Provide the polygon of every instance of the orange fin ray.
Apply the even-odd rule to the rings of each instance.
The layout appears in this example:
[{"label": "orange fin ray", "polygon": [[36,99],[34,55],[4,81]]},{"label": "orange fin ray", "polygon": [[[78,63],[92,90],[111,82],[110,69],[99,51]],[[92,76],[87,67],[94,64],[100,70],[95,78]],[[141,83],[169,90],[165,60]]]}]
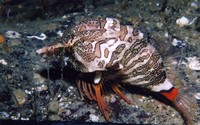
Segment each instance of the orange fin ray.
[{"label": "orange fin ray", "polygon": [[116,85],[117,84],[112,84],[111,86],[114,92],[119,96],[126,102],[129,104],[133,105],[134,103],[134,102],[126,97],[119,89]]},{"label": "orange fin ray", "polygon": [[103,115],[107,122],[108,121],[111,119],[109,119],[109,115],[107,114],[106,109],[108,110],[108,108],[105,104],[102,98],[101,91],[101,85],[100,84],[96,84],[95,86],[94,84],[95,95],[96,93],[96,99],[99,106],[100,110],[101,111]]}]

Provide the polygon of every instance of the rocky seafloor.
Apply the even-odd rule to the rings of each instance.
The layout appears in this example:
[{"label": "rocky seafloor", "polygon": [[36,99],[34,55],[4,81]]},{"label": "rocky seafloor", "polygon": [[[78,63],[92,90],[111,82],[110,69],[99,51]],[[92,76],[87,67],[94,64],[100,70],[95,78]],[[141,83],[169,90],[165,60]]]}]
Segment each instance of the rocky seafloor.
[{"label": "rocky seafloor", "polygon": [[[59,57],[55,56],[46,58],[45,59],[36,53],[36,50],[54,41],[61,36],[64,31],[68,30],[69,26],[87,18],[94,17],[112,17],[120,19],[122,23],[134,26],[140,30],[149,38],[151,43],[159,50],[164,59],[173,58],[171,64],[164,65],[172,65],[177,67],[175,74],[182,80],[175,85],[179,87],[184,86],[192,89],[198,104],[200,99],[200,5],[199,0],[157,0],[153,1],[135,0],[99,0],[101,1],[89,0],[85,1],[79,0],[72,1],[68,0],[64,1],[52,0],[28,1],[18,0],[17,2],[13,0],[2,0],[0,3],[0,120],[17,120],[58,121],[76,121],[81,123],[90,122],[96,122],[101,123],[106,122],[101,113],[96,103],[87,99],[81,98],[78,91],[76,82],[77,72],[72,69],[69,65],[64,65],[63,57]],[[111,108],[111,113],[110,122],[115,123],[140,124],[178,124],[182,125],[183,121],[181,116],[174,108],[164,101],[156,98],[154,94],[148,93],[139,89],[132,88],[134,91],[123,89],[122,91],[125,95],[134,100],[135,105],[129,105],[112,92],[108,101]],[[200,109],[198,108],[195,113],[194,124],[200,124]]]}]

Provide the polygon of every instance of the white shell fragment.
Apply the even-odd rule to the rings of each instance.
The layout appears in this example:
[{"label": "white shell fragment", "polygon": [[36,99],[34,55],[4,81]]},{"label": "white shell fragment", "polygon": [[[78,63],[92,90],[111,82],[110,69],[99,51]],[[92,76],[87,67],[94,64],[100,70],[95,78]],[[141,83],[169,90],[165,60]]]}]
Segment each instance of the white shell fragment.
[{"label": "white shell fragment", "polygon": [[183,27],[189,25],[189,19],[184,16],[176,20],[176,24],[180,26],[181,27]]},{"label": "white shell fragment", "polygon": [[63,36],[63,32],[59,31],[58,30],[57,35],[59,35],[61,38]]},{"label": "white shell fragment", "polygon": [[190,57],[186,58],[188,61],[188,67],[192,70],[200,70],[200,58],[194,57]]},{"label": "white shell fragment", "polygon": [[34,38],[41,40],[44,40],[48,37],[43,33],[42,32],[40,36],[28,36],[26,37],[31,39]]},{"label": "white shell fragment", "polygon": [[95,114],[90,114],[89,116],[91,121],[94,122],[98,122],[99,121],[99,117],[94,115]]},{"label": "white shell fragment", "polygon": [[183,41],[178,39],[174,38],[172,42],[172,44],[173,46],[182,47],[186,45]]},{"label": "white shell fragment", "polygon": [[9,64],[3,59],[0,59],[0,63],[4,65],[5,65]]},{"label": "white shell fragment", "polygon": [[12,30],[8,31],[5,33],[5,37],[12,38],[20,38],[21,36],[21,34],[15,31],[10,31]]},{"label": "white shell fragment", "polygon": [[38,92],[45,91],[49,88],[45,85],[40,85],[42,86],[38,86],[37,89]]},{"label": "white shell fragment", "polygon": [[198,8],[198,6],[197,2],[192,2],[191,5],[191,7]]}]

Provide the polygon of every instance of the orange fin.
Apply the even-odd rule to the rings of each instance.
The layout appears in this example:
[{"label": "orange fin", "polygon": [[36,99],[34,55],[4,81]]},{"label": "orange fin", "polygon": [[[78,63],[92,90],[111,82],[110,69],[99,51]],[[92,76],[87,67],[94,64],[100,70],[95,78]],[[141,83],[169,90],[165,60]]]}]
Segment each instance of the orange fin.
[{"label": "orange fin", "polygon": [[178,89],[177,88],[173,88],[167,91],[162,91],[161,94],[167,98],[169,100],[173,102],[174,101],[175,101],[178,95]]}]

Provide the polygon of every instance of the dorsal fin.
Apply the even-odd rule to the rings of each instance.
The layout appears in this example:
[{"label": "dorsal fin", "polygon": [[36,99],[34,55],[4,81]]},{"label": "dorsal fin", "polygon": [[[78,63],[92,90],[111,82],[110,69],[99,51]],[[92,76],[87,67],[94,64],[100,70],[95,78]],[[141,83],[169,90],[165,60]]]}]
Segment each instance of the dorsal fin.
[{"label": "dorsal fin", "polygon": [[181,82],[180,78],[179,77],[178,67],[177,62],[173,57],[166,57],[168,58],[164,58],[163,61],[165,66],[167,77],[171,83],[175,85],[176,86],[180,86]]}]

